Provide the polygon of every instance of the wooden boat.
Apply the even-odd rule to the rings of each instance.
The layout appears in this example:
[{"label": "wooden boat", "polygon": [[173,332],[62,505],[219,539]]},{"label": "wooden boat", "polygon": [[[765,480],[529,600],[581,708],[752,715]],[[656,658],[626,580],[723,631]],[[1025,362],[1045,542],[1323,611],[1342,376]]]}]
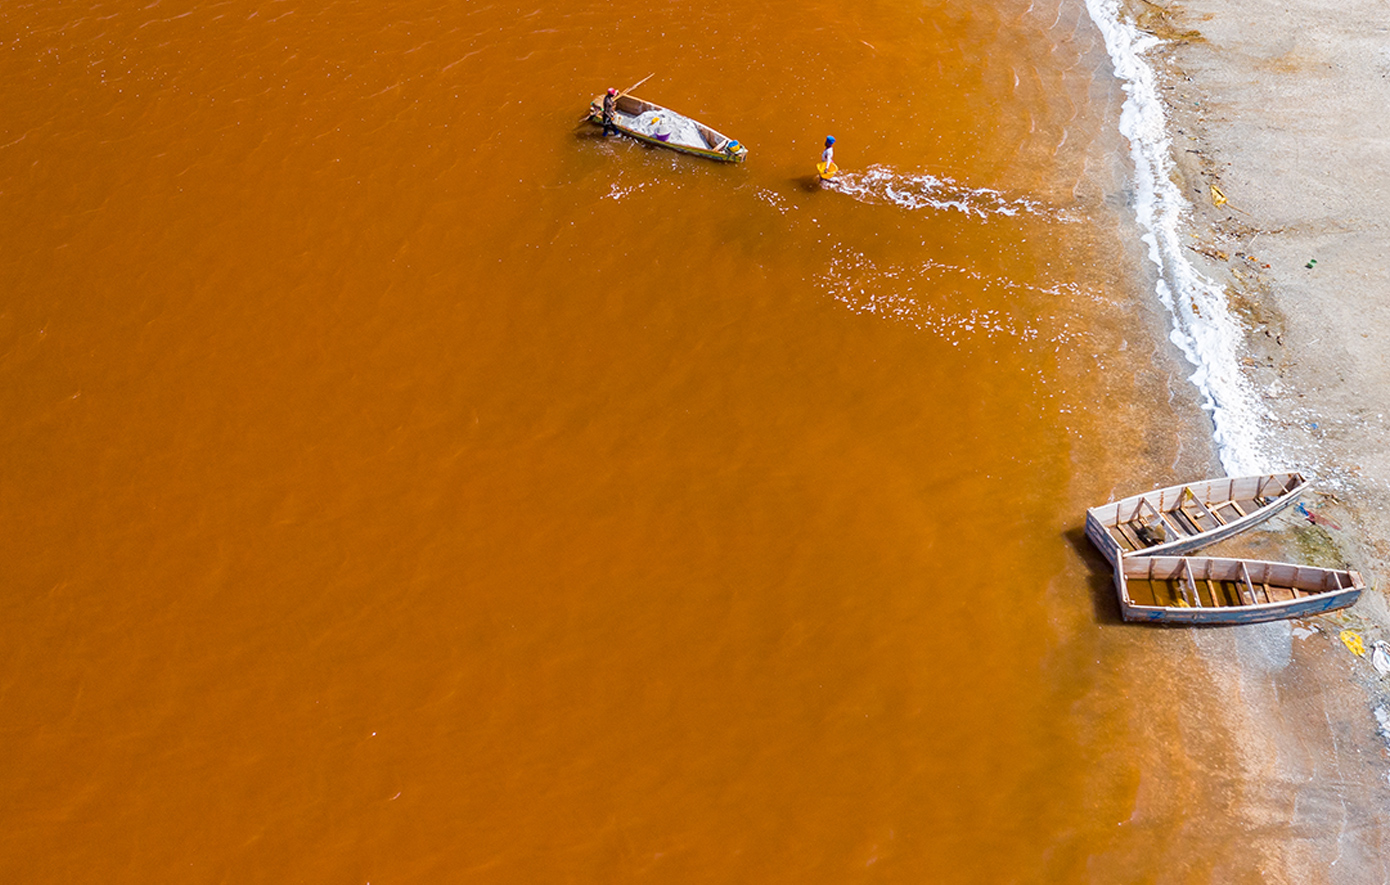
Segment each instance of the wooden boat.
[{"label": "wooden boat", "polygon": [[1153,490],[1087,510],[1086,536],[1114,564],[1124,557],[1185,553],[1231,536],[1261,522],[1294,503],[1310,482],[1300,474],[1294,472],[1209,480]]},{"label": "wooden boat", "polygon": [[[624,94],[619,95],[615,103],[614,125],[624,134],[650,144],[694,155],[725,162],[743,162],[747,155],[747,148],[738,142],[690,118],[653,103]],[[602,126],[603,95],[591,101],[589,120]]]},{"label": "wooden boat", "polygon": [[1116,566],[1115,581],[1122,614],[1126,621],[1190,624],[1247,624],[1325,612],[1352,606],[1365,588],[1359,572],[1244,559],[1144,555],[1123,557]]}]

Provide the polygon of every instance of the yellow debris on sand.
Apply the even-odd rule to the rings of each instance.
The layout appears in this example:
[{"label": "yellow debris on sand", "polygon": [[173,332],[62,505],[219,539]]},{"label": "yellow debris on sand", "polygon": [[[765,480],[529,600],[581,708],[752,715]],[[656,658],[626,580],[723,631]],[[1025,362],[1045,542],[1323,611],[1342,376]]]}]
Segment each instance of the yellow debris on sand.
[{"label": "yellow debris on sand", "polygon": [[1345,629],[1340,632],[1339,637],[1349,650],[1358,657],[1363,657],[1366,652],[1365,644],[1361,636],[1353,630]]}]

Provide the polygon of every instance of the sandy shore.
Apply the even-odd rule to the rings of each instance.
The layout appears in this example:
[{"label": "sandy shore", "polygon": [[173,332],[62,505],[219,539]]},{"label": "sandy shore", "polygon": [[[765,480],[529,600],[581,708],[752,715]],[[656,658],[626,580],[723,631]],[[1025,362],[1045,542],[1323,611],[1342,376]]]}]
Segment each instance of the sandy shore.
[{"label": "sandy shore", "polygon": [[1261,632],[1204,633],[1192,641],[1219,658],[1240,662],[1239,676],[1213,702],[1211,714],[1237,721],[1245,786],[1230,801],[1231,817],[1257,844],[1265,882],[1390,882],[1390,752],[1390,682],[1375,671],[1369,655],[1354,657],[1338,637],[1343,629],[1355,630],[1367,643],[1390,638],[1390,611],[1384,592],[1390,569],[1390,136],[1390,1],[1350,0],[1332,5],[1312,0],[1189,0],[1185,2],[1130,0],[1131,21],[1165,42],[1147,52],[1166,104],[1177,182],[1193,206],[1181,233],[1190,262],[1226,291],[1230,311],[1246,327],[1241,369],[1265,412],[1265,456],[1316,475],[1318,490],[1305,503],[1332,521],[1313,527],[1295,514],[1275,529],[1244,541],[1255,548],[1284,545],[1287,555],[1352,564],[1373,588],[1348,612]]}]

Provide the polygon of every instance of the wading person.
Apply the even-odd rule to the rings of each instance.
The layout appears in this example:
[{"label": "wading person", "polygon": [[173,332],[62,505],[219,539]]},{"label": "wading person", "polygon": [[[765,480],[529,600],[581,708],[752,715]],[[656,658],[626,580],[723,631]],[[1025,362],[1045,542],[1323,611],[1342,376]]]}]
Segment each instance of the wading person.
[{"label": "wading person", "polygon": [[834,177],[837,170],[833,160],[833,146],[836,139],[832,136],[827,136],[821,162],[818,164],[817,168],[819,175],[822,180],[829,180]]},{"label": "wading person", "polygon": [[601,135],[606,136],[610,134],[619,135],[620,131],[616,127],[614,120],[617,92],[615,88],[609,88],[603,100],[602,117],[603,130]]}]

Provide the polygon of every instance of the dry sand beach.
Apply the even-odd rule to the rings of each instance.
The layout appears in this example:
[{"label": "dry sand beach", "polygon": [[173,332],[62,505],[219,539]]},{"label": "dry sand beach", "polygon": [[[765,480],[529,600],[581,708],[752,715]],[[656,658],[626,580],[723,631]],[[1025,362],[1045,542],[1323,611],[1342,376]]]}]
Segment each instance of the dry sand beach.
[{"label": "dry sand beach", "polygon": [[[1167,142],[1154,160],[1160,192],[1166,179],[1181,192],[1184,205],[1173,208],[1173,254],[1162,254],[1163,232],[1149,232],[1160,277],[1173,292],[1174,342],[1203,365],[1195,378],[1214,416],[1217,445],[1229,473],[1289,465],[1316,475],[1316,491],[1306,506],[1331,520],[1315,527],[1295,513],[1243,542],[1245,551],[1266,558],[1286,555],[1358,567],[1370,589],[1352,610],[1301,624],[1193,633],[1194,656],[1213,672],[1214,695],[1202,719],[1228,728],[1241,772],[1231,772],[1229,820],[1203,824],[1244,830],[1262,878],[1230,869],[1173,881],[1390,882],[1390,798],[1386,778],[1390,768],[1390,683],[1338,639],[1342,630],[1355,630],[1370,645],[1390,635],[1384,587],[1390,560],[1390,453],[1384,438],[1390,411],[1390,270],[1390,117],[1390,2],[1353,0],[1331,6],[1311,0],[1135,2],[1120,13],[1161,97]],[[1132,99],[1144,89],[1142,69],[1126,78]],[[1131,112],[1129,128],[1144,126]]]}]

